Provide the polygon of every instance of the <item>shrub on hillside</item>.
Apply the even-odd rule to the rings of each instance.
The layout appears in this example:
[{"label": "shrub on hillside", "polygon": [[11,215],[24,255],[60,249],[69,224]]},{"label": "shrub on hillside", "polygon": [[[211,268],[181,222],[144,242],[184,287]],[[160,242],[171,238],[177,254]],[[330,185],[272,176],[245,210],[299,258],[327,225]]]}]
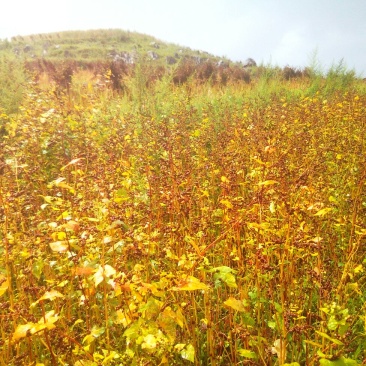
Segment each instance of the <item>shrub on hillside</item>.
[{"label": "shrub on hillside", "polygon": [[196,66],[193,60],[189,59],[182,61],[177,68],[174,75],[173,80],[174,84],[183,84],[188,81],[188,80],[194,73],[196,69]]},{"label": "shrub on hillside", "polygon": [[22,100],[26,85],[27,80],[27,76],[22,62],[11,56],[2,56],[0,59],[0,107],[4,109],[6,113],[13,113],[17,112]]}]

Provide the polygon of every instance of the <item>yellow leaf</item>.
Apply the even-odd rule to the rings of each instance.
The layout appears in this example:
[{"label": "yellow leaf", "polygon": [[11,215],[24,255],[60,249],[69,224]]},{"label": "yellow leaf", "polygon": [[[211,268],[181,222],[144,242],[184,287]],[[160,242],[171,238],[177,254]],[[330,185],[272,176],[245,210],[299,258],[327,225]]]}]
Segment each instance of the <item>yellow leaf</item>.
[{"label": "yellow leaf", "polygon": [[0,274],[0,296],[1,296],[7,291],[8,287],[9,287],[7,278],[3,275]]},{"label": "yellow leaf", "polygon": [[61,182],[55,185],[58,187],[68,189],[70,192],[74,194],[75,192],[74,188],[73,188],[67,184],[63,182]]},{"label": "yellow leaf", "polygon": [[47,324],[47,328],[50,329],[49,326],[57,321],[58,321],[59,317],[57,313],[56,315],[54,310],[50,310],[52,311],[47,312],[44,317],[42,317],[38,323],[39,324]]},{"label": "yellow leaf", "polygon": [[172,288],[173,291],[185,291],[204,290],[208,290],[209,288],[207,285],[201,282],[196,278],[192,276],[188,276],[187,278],[183,279],[179,285],[175,287]]},{"label": "yellow leaf", "polygon": [[279,339],[278,339],[274,341],[273,347],[271,347],[271,351],[272,353],[277,355],[278,357],[283,351],[287,352],[286,351],[285,349],[283,349],[284,342]]},{"label": "yellow leaf", "polygon": [[194,363],[195,359],[195,350],[193,345],[189,344],[188,344],[186,348],[183,349],[180,353],[182,358],[191,362],[192,363]]},{"label": "yellow leaf", "polygon": [[77,163],[84,158],[77,158],[72,160],[70,162],[59,170],[63,171],[65,168],[66,168],[71,165],[73,165]]},{"label": "yellow leaf", "polygon": [[74,231],[76,233],[78,232],[80,228],[79,224],[75,221],[74,220],[70,220],[62,226],[65,226],[63,227],[71,231]]},{"label": "yellow leaf", "polygon": [[337,199],[333,196],[329,196],[328,201],[329,199],[329,202],[333,203],[337,203]]},{"label": "yellow leaf", "polygon": [[242,301],[236,299],[232,297],[228,297],[230,298],[224,302],[225,305],[232,308],[233,309],[240,312],[244,312],[245,310],[244,306],[242,302]]},{"label": "yellow leaf", "polygon": [[274,180],[267,180],[265,181],[260,182],[259,181],[258,186],[266,186],[270,185],[279,184],[279,182]]},{"label": "yellow leaf", "polygon": [[176,322],[183,330],[184,322],[184,317],[182,312],[180,308],[178,308],[178,310],[176,312]]},{"label": "yellow leaf", "polygon": [[221,200],[220,203],[227,207],[227,208],[232,209],[233,207],[232,203],[230,201],[226,200]]},{"label": "yellow leaf", "polygon": [[229,183],[230,182],[228,178],[224,176],[221,176],[221,181],[224,183]]},{"label": "yellow leaf", "polygon": [[43,331],[45,329],[51,330],[57,327],[52,323],[46,323],[44,324],[34,324],[34,325],[31,330],[31,334],[34,334]]},{"label": "yellow leaf", "polygon": [[144,341],[141,346],[142,349],[151,349],[149,350],[156,348],[157,344],[157,340],[155,336],[151,334],[149,334],[144,337]]},{"label": "yellow leaf", "polygon": [[110,277],[116,274],[116,270],[111,266],[107,264],[107,265],[104,266],[104,274],[106,277]]},{"label": "yellow leaf", "polygon": [[57,239],[60,241],[64,241],[67,237],[67,236],[65,232],[57,232],[56,235],[57,235]]},{"label": "yellow leaf", "polygon": [[108,243],[112,242],[113,238],[110,236],[105,236],[103,239],[103,243],[106,244],[110,244]]},{"label": "yellow leaf", "polygon": [[52,115],[55,111],[55,110],[56,109],[52,108],[46,112],[42,114],[41,115],[42,118],[47,118]]},{"label": "yellow leaf", "polygon": [[313,215],[315,216],[323,216],[334,209],[330,208],[325,208],[323,209],[322,209],[318,211],[316,211],[318,212]]},{"label": "yellow leaf", "polygon": [[94,280],[96,288],[105,278],[113,276],[115,273],[116,275],[116,270],[112,267],[110,265],[106,265],[103,267],[104,266],[99,266],[99,268],[94,275]]},{"label": "yellow leaf", "polygon": [[183,344],[179,343],[180,344],[176,344],[174,347],[174,349],[178,352],[182,350],[186,345],[187,344]]},{"label": "yellow leaf", "polygon": [[122,324],[123,327],[127,327],[132,321],[127,313],[120,309],[116,311],[116,320],[113,322],[116,324]]},{"label": "yellow leaf", "polygon": [[50,290],[52,291],[47,291],[38,301],[44,300],[48,300],[52,301],[56,298],[63,298],[64,296],[59,292],[55,290]]},{"label": "yellow leaf", "polygon": [[252,359],[256,359],[257,357],[256,353],[252,351],[247,349],[243,349],[239,348],[238,351],[239,355],[243,357]]},{"label": "yellow leaf", "polygon": [[63,298],[64,296],[59,292],[55,290],[50,290],[52,291],[47,291],[44,295],[35,302],[31,304],[31,307],[33,307],[39,303],[40,301],[47,300],[53,301],[54,300],[57,298]]},{"label": "yellow leaf", "polygon": [[57,185],[66,180],[66,178],[62,177],[60,177],[56,179],[49,184],[52,184]]},{"label": "yellow leaf", "polygon": [[101,282],[103,282],[104,279],[103,274],[103,269],[101,266],[96,273],[95,273],[93,277],[94,277],[95,286],[97,287]]},{"label": "yellow leaf", "polygon": [[[364,271],[362,264],[358,265],[355,269],[354,267],[354,272],[357,274]],[[1,287],[0,286],[0,291],[1,291]],[[0,293],[1,296],[1,292]]]},{"label": "yellow leaf", "polygon": [[50,243],[50,247],[53,251],[58,252],[64,252],[68,251],[69,247],[67,241],[55,241],[57,242]]},{"label": "yellow leaf", "polygon": [[42,196],[45,201],[50,204],[54,203],[53,202],[53,197],[49,196]]},{"label": "yellow leaf", "polygon": [[315,237],[311,239],[309,239],[309,240],[315,243],[320,243],[323,239],[324,238],[317,236],[319,237]]},{"label": "yellow leaf", "polygon": [[76,276],[88,276],[94,273],[95,271],[95,269],[91,267],[76,267],[71,270],[71,273]]},{"label": "yellow leaf", "polygon": [[87,220],[91,222],[99,222],[100,220],[96,218],[88,217]]},{"label": "yellow leaf", "polygon": [[34,326],[34,323],[29,323],[22,325],[18,325],[14,333],[13,332],[12,340],[15,341],[16,341],[27,336],[31,334],[31,330]]}]

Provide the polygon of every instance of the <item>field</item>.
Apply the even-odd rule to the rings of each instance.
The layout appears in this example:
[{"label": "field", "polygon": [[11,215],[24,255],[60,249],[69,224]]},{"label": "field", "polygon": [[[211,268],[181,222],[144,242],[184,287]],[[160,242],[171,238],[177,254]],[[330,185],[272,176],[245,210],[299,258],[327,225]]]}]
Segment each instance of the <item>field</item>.
[{"label": "field", "polygon": [[45,79],[25,83],[21,96],[15,100],[1,99],[18,105],[2,105],[0,116],[0,365],[78,365],[356,365],[366,361],[366,278],[365,274],[366,252],[366,90],[364,82],[339,69],[332,70],[326,77],[304,77],[288,80],[267,74],[249,82],[239,81],[222,84],[190,78],[185,83],[173,83],[174,70],[153,78],[150,66],[143,63],[133,73],[122,76],[123,91],[118,92],[111,87],[111,71],[99,76],[98,82],[86,71],[72,74],[67,87]]}]

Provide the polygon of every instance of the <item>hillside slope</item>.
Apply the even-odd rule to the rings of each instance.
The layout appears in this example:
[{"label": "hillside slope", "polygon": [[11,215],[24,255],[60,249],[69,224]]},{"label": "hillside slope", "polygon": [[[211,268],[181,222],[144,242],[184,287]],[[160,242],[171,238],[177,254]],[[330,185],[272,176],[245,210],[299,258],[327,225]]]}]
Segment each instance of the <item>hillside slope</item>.
[{"label": "hillside slope", "polygon": [[223,59],[203,51],[195,50],[174,44],[161,41],[151,36],[139,33],[115,29],[103,30],[75,31],[71,31],[43,34],[37,34],[26,36],[19,36],[13,37],[9,40],[0,41],[0,53],[11,52],[16,55],[27,60],[40,58],[52,61],[67,60],[85,61],[116,60],[122,60],[130,64],[134,63],[140,56],[144,56],[148,59],[156,61],[159,64],[176,64],[181,58],[188,57],[193,57],[198,64],[209,59],[218,62]]}]

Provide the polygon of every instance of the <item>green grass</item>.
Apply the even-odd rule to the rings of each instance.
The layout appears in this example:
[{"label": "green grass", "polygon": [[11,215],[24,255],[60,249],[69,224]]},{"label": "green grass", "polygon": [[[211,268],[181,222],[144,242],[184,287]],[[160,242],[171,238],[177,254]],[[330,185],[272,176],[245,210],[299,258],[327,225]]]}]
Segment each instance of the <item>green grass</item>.
[{"label": "green grass", "polygon": [[[207,57],[211,59],[219,59],[212,55],[206,54],[202,55],[197,51],[191,50],[185,47],[161,41],[153,37],[143,34],[115,29],[108,30],[72,31],[44,34],[38,34],[26,36],[18,36],[14,37],[9,41],[2,41],[0,44],[0,52],[6,50],[17,50],[20,57],[25,59],[34,58],[44,58],[48,60],[60,60],[65,58],[65,52],[71,54],[67,57],[80,61],[94,61],[106,59],[112,51],[119,53],[124,52],[136,52],[142,55],[146,55],[148,51],[153,51],[159,55],[160,59],[157,64],[165,64],[165,56],[173,56],[177,53],[181,56],[196,56]],[[25,46],[30,46],[30,50],[25,53]],[[154,48],[153,43],[160,48]]]}]

